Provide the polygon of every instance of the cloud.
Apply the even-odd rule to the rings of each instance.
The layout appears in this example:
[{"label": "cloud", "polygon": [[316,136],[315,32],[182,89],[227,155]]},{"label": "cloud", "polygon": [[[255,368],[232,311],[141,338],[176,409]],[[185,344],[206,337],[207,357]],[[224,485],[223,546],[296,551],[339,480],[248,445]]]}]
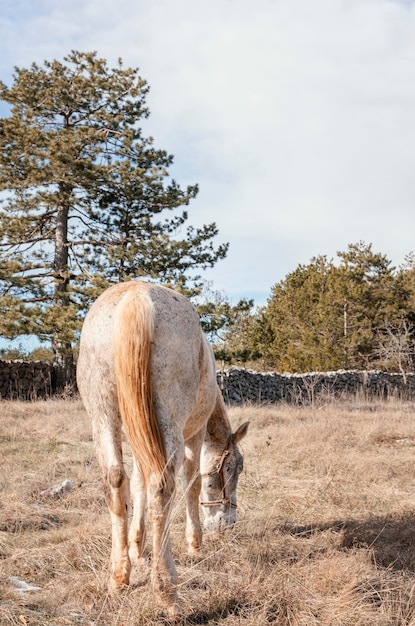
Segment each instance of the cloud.
[{"label": "cloud", "polygon": [[217,221],[221,240],[231,241],[230,257],[210,273],[218,287],[237,297],[254,293],[263,302],[272,286],[299,263],[317,254],[330,255],[363,238],[398,264],[413,247],[415,186],[413,174],[415,153],[415,13],[412,2],[385,0],[263,0],[212,0],[208,3],[195,0],[158,1],[104,0],[44,0],[38,4],[18,0],[8,5],[0,22],[0,77],[7,82],[11,67],[63,56],[71,49],[96,50],[112,63],[121,56],[127,65],[138,66],[151,87],[148,103],[152,114],[145,129],[156,138],[156,143],[176,155],[172,173],[182,185],[200,182],[200,195],[190,208],[190,221],[196,224]]}]

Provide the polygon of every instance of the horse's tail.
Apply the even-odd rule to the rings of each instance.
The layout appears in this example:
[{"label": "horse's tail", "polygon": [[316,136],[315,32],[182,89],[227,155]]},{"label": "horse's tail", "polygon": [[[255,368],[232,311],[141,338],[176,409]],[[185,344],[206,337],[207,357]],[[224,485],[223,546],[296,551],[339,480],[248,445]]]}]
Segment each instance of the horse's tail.
[{"label": "horse's tail", "polygon": [[120,302],[113,335],[113,346],[119,410],[133,454],[137,460],[146,483],[153,472],[160,481],[160,485],[164,483],[164,472],[167,462],[165,442],[155,410],[153,400],[151,369],[151,361],[154,319],[153,303],[146,292],[133,288],[127,292]]}]

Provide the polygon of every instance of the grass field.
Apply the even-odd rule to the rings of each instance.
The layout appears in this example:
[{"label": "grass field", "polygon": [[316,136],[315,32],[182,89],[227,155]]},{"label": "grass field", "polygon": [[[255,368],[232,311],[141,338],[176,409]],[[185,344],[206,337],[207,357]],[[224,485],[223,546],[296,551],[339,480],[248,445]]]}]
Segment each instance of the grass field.
[{"label": "grass field", "polygon": [[[234,427],[250,418],[251,428],[242,446],[245,458],[245,471],[240,479],[238,521],[234,530],[222,537],[206,536],[203,555],[195,561],[186,555],[184,540],[184,509],[179,488],[172,531],[174,557],[179,570],[179,593],[185,612],[185,624],[332,626],[415,626],[415,426],[413,404],[395,401],[366,403],[353,400],[306,407],[246,407],[229,410]],[[93,451],[89,423],[79,401],[53,401],[33,403],[0,402],[0,625],[65,625],[69,624],[121,626],[164,624],[163,613],[154,601],[148,582],[148,564],[134,572],[130,589],[116,598],[107,595],[106,580],[110,549],[110,523],[102,492],[100,473]],[[68,478],[75,485],[72,491],[56,499],[42,492]],[[24,582],[36,589],[21,589]],[[127,466],[131,462],[126,448]]]}]

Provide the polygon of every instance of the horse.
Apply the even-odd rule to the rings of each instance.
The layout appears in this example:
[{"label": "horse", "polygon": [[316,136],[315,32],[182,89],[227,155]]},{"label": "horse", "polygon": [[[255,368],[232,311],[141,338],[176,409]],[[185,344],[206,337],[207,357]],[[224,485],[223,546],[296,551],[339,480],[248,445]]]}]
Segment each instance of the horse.
[{"label": "horse", "polygon": [[[131,563],[143,556],[145,537],[145,512],[148,507],[152,528],[153,544],[151,578],[157,596],[173,616],[180,613],[177,591],[177,574],[172,556],[169,530],[177,475],[181,467],[186,507],[186,537],[189,554],[199,554],[202,541],[202,528],[199,516],[199,502],[204,514],[204,529],[210,533],[232,527],[236,520],[238,478],[243,468],[243,459],[238,444],[247,433],[249,422],[244,423],[233,434],[217,381],[213,352],[201,327],[197,312],[186,297],[162,285],[141,281],[131,281],[114,285],[102,293],[89,310],[83,324],[77,368],[77,385],[92,426],[95,449],[102,471],[104,496],[110,513],[112,532],[111,562],[108,587],[113,592],[129,585]],[[134,457],[130,481],[124,468],[122,448],[122,430],[126,435]],[[130,528],[128,532],[129,492],[134,504]]]}]

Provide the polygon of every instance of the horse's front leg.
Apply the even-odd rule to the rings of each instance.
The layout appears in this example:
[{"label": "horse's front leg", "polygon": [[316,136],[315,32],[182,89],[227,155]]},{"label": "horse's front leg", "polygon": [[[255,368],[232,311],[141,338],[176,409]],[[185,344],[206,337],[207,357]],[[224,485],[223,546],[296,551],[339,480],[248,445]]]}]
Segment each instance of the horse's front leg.
[{"label": "horse's front leg", "polygon": [[202,529],[199,514],[199,499],[201,487],[200,464],[200,454],[205,432],[203,429],[194,436],[186,441],[185,458],[183,468],[183,489],[186,505],[186,539],[188,546],[188,551],[190,555],[199,554],[202,542]]},{"label": "horse's front leg", "polygon": [[163,604],[167,606],[171,614],[175,615],[179,612],[176,587],[177,583],[177,574],[171,551],[170,534],[170,527],[175,490],[175,469],[169,465],[164,472],[165,480],[162,488],[153,475],[150,479],[149,494],[149,510],[153,532],[153,548],[152,581],[153,587]]}]

